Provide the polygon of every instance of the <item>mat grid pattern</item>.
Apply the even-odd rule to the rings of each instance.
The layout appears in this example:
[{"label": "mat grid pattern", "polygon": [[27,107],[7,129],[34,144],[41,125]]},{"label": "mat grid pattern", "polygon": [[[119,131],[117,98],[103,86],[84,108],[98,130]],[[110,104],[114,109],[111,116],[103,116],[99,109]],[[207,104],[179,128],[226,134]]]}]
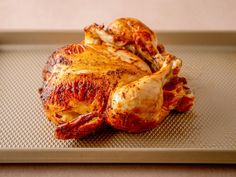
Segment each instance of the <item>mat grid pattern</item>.
[{"label": "mat grid pattern", "polygon": [[196,103],[192,111],[183,114],[177,113],[171,113],[163,122],[160,126],[148,132],[137,134],[130,134],[114,130],[109,128],[93,136],[80,140],[71,140],[63,141],[54,139],[53,133],[54,127],[46,118],[43,112],[41,103],[39,98],[38,89],[41,85],[41,71],[50,53],[58,47],[58,45],[0,45],[0,148],[87,148],[188,148],[217,149],[236,150],[236,48],[233,46],[189,46],[171,45],[167,47],[171,52],[183,59],[183,64],[182,75],[187,77],[190,86],[196,96]]}]

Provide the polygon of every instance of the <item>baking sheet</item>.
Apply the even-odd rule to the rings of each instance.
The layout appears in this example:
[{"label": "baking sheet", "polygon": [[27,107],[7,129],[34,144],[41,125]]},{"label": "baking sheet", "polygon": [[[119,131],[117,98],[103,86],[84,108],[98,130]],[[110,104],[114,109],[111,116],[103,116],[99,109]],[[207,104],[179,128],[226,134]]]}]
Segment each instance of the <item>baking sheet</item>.
[{"label": "baking sheet", "polygon": [[[57,48],[71,42],[79,42],[82,37],[82,33],[62,32],[56,32],[51,35],[46,32],[16,32],[12,33],[0,33],[0,132],[0,162],[123,162],[130,162],[141,163],[145,162],[172,163],[236,163],[236,56],[235,33],[227,34],[208,34],[181,33],[177,34],[171,33],[160,33],[159,38],[170,52],[183,59],[182,76],[185,76],[196,97],[196,103],[191,111],[182,114],[172,113],[166,118],[160,126],[148,132],[137,134],[132,134],[110,129],[105,129],[100,133],[81,140],[55,140],[53,134],[54,126],[48,121],[44,115],[38,93],[38,89],[41,85],[41,71],[49,55]],[[229,38],[228,43],[225,39]]]}]

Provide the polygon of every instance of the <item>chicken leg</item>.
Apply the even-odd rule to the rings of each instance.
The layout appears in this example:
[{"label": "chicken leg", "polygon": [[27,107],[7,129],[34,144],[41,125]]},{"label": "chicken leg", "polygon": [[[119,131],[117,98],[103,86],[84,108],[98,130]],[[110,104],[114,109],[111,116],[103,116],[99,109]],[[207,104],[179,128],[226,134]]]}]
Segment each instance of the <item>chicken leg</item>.
[{"label": "chicken leg", "polygon": [[150,129],[154,127],[159,123],[160,123],[163,117],[160,113],[163,103],[163,91],[162,87],[168,80],[171,72],[172,66],[172,62],[164,65],[161,70],[151,75],[142,77],[140,79],[123,86],[116,88],[110,102],[110,109],[107,117],[107,121],[112,127],[130,132],[141,132]]}]

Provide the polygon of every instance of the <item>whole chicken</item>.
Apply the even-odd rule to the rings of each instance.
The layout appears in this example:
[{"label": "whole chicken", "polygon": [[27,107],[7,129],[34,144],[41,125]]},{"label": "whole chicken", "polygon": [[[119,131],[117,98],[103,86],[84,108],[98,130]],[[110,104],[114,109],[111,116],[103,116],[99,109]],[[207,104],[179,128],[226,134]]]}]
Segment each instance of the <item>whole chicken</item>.
[{"label": "whole chicken", "polygon": [[68,45],[57,50],[50,56],[43,70],[43,86],[40,90],[41,99],[48,119],[57,125],[55,132],[55,137],[59,139],[78,139],[94,133],[103,128],[107,124],[116,129],[134,133],[142,132],[154,128],[173,110],[184,112],[190,110],[194,102],[194,97],[191,91],[187,86],[186,79],[178,76],[183,61],[166,51],[163,45],[158,43],[156,34],[140,21],[133,18],[119,18],[110,23],[106,28],[104,25],[93,24],[85,28],[85,40],[78,43]]}]

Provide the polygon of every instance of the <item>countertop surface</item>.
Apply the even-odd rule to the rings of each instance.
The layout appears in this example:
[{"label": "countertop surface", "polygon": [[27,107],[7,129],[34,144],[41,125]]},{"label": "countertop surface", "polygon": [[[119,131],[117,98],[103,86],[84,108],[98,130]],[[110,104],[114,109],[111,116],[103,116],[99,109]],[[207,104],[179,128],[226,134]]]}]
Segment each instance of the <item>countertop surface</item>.
[{"label": "countertop surface", "polygon": [[[61,1],[51,0],[27,0],[23,1],[11,0],[0,0],[0,31],[49,30],[76,30],[82,29],[86,26],[94,22],[102,23],[106,24],[113,19],[119,17],[134,17],[138,18],[155,30],[166,31],[236,31],[236,13],[235,9],[236,5],[236,1],[232,0],[200,0],[196,1],[182,0],[177,1],[171,0],[120,0],[116,1],[102,0],[98,1],[74,0]],[[201,176],[212,176],[216,177],[221,176],[230,177],[236,176],[236,165],[171,165],[149,164],[0,164],[0,176],[8,177],[9,176],[45,176],[58,176],[89,176],[103,177],[110,176],[137,176],[155,176],[167,177]]]},{"label": "countertop surface", "polygon": [[11,177],[9,176],[24,177],[34,176],[41,177],[60,177],[64,176],[69,177],[79,176],[94,177],[116,177],[120,176],[125,177],[146,177],[144,176],[153,177],[187,177],[191,176],[196,177],[236,177],[236,165],[169,165],[147,164],[5,164],[0,166],[0,176],[3,177]]}]

